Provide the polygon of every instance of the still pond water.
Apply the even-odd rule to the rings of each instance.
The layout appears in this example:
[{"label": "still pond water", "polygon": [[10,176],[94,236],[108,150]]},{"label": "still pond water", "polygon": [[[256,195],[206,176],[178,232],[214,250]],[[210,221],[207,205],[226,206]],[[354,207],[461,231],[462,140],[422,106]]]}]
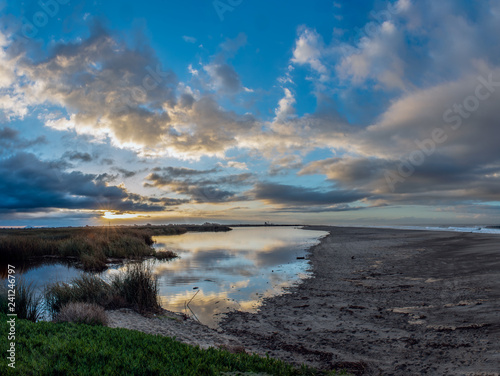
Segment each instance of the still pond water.
[{"label": "still pond water", "polygon": [[[221,314],[234,310],[256,312],[263,298],[283,293],[285,288],[308,276],[308,265],[306,260],[296,258],[305,256],[307,248],[317,243],[327,232],[306,230],[290,227],[242,227],[228,232],[188,233],[181,235],[155,237],[155,248],[175,251],[180,257],[170,261],[145,261],[152,263],[154,273],[158,276],[162,306],[168,310],[185,313],[197,319],[205,325],[216,327]],[[40,289],[45,285],[59,281],[68,281],[80,274],[80,270],[59,264],[52,264],[39,267],[25,272],[25,279],[35,281]],[[100,275],[104,278],[123,269],[123,265],[114,265]]]}]

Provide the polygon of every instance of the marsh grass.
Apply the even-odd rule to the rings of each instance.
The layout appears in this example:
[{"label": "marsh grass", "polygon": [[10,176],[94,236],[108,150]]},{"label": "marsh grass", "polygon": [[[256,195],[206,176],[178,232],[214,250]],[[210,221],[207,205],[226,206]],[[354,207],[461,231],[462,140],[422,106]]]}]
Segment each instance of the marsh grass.
[{"label": "marsh grass", "polygon": [[[21,277],[16,280],[15,294],[14,299],[10,302],[15,304],[15,313],[17,314],[17,318],[24,319],[35,322],[42,318],[43,314],[43,297],[36,292],[36,287],[33,282],[28,283]],[[14,313],[9,311],[8,288],[3,282],[0,287],[0,312],[5,314]]]},{"label": "marsh grass", "polygon": [[158,293],[158,281],[156,277],[153,273],[150,266],[140,263],[127,265],[124,272],[112,277],[111,281],[107,282],[96,275],[86,273],[68,283],[58,283],[48,286],[45,291],[45,300],[47,309],[54,318],[61,311],[63,307],[71,303],[82,303],[95,304],[107,309],[131,308],[141,313],[154,313],[161,310]]},{"label": "marsh grass", "polygon": [[[15,305],[15,312],[18,318],[36,322],[43,316],[43,297],[37,294],[35,286],[33,282],[28,283],[22,278],[18,278],[16,282],[15,292],[15,296],[12,301]],[[0,312],[5,314],[10,313],[14,313],[9,311],[8,289],[4,283],[0,284]]]},{"label": "marsh grass", "polygon": [[43,316],[42,303],[42,297],[36,293],[36,288],[33,282],[28,282],[22,278],[18,278],[16,282],[16,288],[15,305],[17,317],[22,319],[26,319],[30,321],[35,322],[39,320]]},{"label": "marsh grass", "polygon": [[8,312],[8,290],[6,286],[2,283],[1,285],[0,283],[0,313],[4,313],[7,314]]},{"label": "marsh grass", "polygon": [[68,228],[24,229],[0,229],[0,263],[21,263],[46,257],[72,259],[86,271],[100,271],[105,270],[108,259],[135,259],[154,256],[155,252],[152,246],[154,244],[153,235],[170,235],[186,233],[186,228],[171,226],[138,227],[102,227]]},{"label": "marsh grass", "polygon": [[117,296],[122,297],[132,308],[141,313],[152,312],[157,312],[161,310],[159,298],[159,289],[157,277],[153,274],[151,265],[141,264],[128,264],[126,271],[122,274],[115,276],[111,283],[112,288],[115,292]]}]

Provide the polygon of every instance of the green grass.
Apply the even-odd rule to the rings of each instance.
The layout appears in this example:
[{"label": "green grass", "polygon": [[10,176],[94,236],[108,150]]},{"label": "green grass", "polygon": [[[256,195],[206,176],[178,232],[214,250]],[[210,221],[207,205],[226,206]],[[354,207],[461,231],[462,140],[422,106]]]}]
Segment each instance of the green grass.
[{"label": "green grass", "polygon": [[[79,324],[40,322],[36,324],[25,320],[17,320],[16,333],[16,370],[7,367],[6,355],[0,357],[0,375],[35,375],[39,376],[76,375],[95,376],[112,375],[180,375],[185,376],[220,375],[226,372],[250,372],[273,375],[320,375],[325,374],[308,368],[296,369],[282,361],[245,354],[232,354],[224,350],[216,349],[205,350],[178,342],[168,337],[157,336],[129,330]],[[7,325],[1,324],[0,329],[0,337],[7,338]],[[2,353],[7,354],[7,341],[2,341]],[[4,324],[8,317],[0,313],[0,319]],[[330,372],[330,375],[343,374]]]}]

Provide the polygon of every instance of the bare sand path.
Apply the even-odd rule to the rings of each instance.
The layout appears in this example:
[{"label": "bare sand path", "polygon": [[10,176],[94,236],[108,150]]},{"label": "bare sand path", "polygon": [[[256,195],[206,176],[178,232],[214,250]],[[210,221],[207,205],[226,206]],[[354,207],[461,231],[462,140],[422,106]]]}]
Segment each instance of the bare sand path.
[{"label": "bare sand path", "polygon": [[304,363],[324,369],[344,366],[359,375],[500,375],[500,236],[443,232],[356,228],[321,228],[332,232],[321,243],[310,250],[309,259],[314,276],[291,289],[290,293],[266,300],[259,314],[233,313],[221,324],[225,331],[237,336],[247,350],[262,353],[266,351],[272,356],[297,364]]},{"label": "bare sand path", "polygon": [[218,347],[223,347],[236,352],[242,350],[241,343],[232,335],[223,333],[222,330],[218,331],[212,329],[195,321],[181,314],[165,310],[163,314],[146,317],[130,309],[106,311],[110,327],[131,329],[155,335],[174,337],[179,341],[187,344],[200,346],[201,348]]}]

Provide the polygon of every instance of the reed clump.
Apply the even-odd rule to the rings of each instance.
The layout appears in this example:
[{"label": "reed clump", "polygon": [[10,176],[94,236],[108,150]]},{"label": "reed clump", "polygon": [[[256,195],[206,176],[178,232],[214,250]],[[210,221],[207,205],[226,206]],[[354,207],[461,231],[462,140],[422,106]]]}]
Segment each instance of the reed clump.
[{"label": "reed clump", "polygon": [[42,297],[38,294],[37,294],[35,286],[33,282],[28,282],[21,278],[17,280],[16,285],[15,307],[17,316],[19,318],[28,320],[34,322],[38,321],[43,315],[42,304]]},{"label": "reed clump", "polygon": [[46,288],[45,295],[46,306],[49,312],[55,317],[67,305],[71,303],[80,303],[95,304],[106,309],[131,308],[140,313],[155,313],[161,310],[160,304],[158,282],[157,278],[153,273],[151,267],[141,263],[127,265],[124,272],[112,277],[109,282],[105,281],[98,276],[86,273],[68,283],[58,283],[51,285]]},{"label": "reed clump", "polygon": [[[43,316],[42,296],[36,292],[36,288],[33,282],[26,282],[23,278],[19,278],[15,283],[14,289],[15,293],[9,301],[8,288],[2,284],[0,287],[0,312],[7,314],[15,313],[19,319],[25,319],[34,322],[38,321]],[[14,308],[13,312],[8,308]]]}]

